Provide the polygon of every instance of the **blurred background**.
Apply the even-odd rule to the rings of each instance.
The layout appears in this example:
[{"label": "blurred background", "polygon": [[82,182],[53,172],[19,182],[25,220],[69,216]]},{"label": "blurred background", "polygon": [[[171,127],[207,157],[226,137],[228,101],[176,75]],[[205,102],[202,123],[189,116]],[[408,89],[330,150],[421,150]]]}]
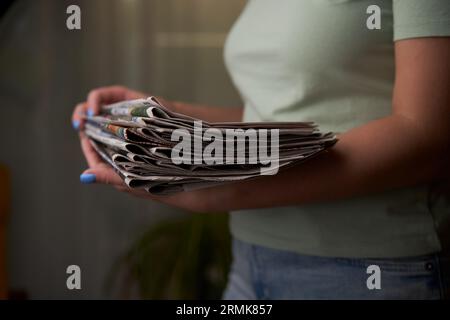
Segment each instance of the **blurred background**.
[{"label": "blurred background", "polygon": [[[45,299],[152,298],[186,298],[219,297],[229,262],[229,245],[226,230],[226,216],[222,214],[202,216],[187,214],[157,203],[136,199],[104,186],[87,186],[79,184],[79,176],[86,166],[80,150],[77,134],[71,127],[70,117],[75,104],[84,100],[89,90],[96,87],[117,84],[173,99],[223,106],[239,105],[240,101],[224,67],[222,48],[227,33],[243,7],[245,0],[98,0],[94,1],[32,0],[5,1],[7,9],[0,18],[0,221],[2,231],[0,243],[0,288],[11,298]],[[81,290],[68,290],[66,286],[66,267],[73,264],[81,267]],[[81,8],[81,30],[67,30],[67,6],[75,4]]]}]

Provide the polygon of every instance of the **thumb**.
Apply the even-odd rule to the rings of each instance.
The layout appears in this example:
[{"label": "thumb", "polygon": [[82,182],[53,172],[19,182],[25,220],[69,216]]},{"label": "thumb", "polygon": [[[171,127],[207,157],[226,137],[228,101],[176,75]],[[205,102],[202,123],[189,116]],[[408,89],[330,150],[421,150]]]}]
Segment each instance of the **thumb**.
[{"label": "thumb", "polygon": [[98,167],[92,168],[86,170],[80,175],[80,179],[81,183],[86,184],[99,183],[119,186],[124,185],[123,181],[120,177],[113,169],[106,167]]}]

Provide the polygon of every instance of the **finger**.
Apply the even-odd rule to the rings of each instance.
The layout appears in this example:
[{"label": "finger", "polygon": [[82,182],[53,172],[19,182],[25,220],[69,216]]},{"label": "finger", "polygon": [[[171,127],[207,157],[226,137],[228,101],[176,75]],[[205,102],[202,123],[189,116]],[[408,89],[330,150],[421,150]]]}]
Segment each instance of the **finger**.
[{"label": "finger", "polygon": [[130,192],[130,188],[124,185],[116,185],[114,186],[116,189],[117,190],[121,192]]},{"label": "finger", "polygon": [[118,86],[110,86],[106,87],[103,87],[92,90],[88,95],[87,101],[88,105],[87,113],[89,117],[98,114],[103,104],[108,103],[119,101],[124,99],[125,94],[126,90],[124,87]]},{"label": "finger", "polygon": [[115,188],[119,191],[128,193],[133,196],[142,198],[147,199],[153,200],[157,200],[158,199],[154,199],[152,195],[148,192],[142,189],[134,189],[129,187],[124,184],[124,186],[115,186]]},{"label": "finger", "polygon": [[89,167],[91,168],[95,167],[104,163],[102,159],[95,149],[93,147],[91,143],[87,137],[84,133],[80,132],[80,140],[81,148],[85,157]]},{"label": "finger", "polygon": [[72,125],[75,130],[79,130],[83,128],[84,122],[84,118],[83,118],[86,112],[86,108],[87,104],[88,103],[85,102],[77,104],[72,114]]},{"label": "finger", "polygon": [[116,172],[111,168],[105,165],[104,166],[100,166],[93,168],[88,169],[80,175],[80,181],[85,184],[98,183],[102,184],[106,184],[116,186],[125,186],[124,182]]}]

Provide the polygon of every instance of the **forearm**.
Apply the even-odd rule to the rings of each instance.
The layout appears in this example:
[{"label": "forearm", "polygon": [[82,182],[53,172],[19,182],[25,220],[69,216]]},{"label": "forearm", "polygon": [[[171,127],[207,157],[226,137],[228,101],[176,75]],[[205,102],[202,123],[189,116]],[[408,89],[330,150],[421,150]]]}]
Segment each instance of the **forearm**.
[{"label": "forearm", "polygon": [[[339,136],[339,142],[329,151],[305,163],[280,172],[274,176],[266,176],[251,180],[167,196],[156,196],[144,193],[145,197],[156,200],[191,211],[202,211],[213,212],[249,208],[276,207],[337,200],[379,192],[399,187],[411,186],[429,182],[439,177],[448,177],[448,170],[450,135],[450,97],[448,89],[450,82],[450,40],[447,36],[434,38],[419,38],[397,41],[395,45],[395,81],[391,115],[351,130]],[[175,102],[172,107],[169,102],[162,101],[166,106],[174,111],[212,122],[242,121],[242,108],[216,108]],[[143,94],[130,91],[123,87],[110,87],[97,90],[89,95],[88,102],[75,110],[73,120],[79,122],[83,119],[78,115],[86,113],[86,106],[98,109],[101,103],[126,100]],[[90,164],[98,165],[97,182],[116,184],[121,188],[125,188],[119,176],[98,159],[94,162],[91,158]]]},{"label": "forearm", "polygon": [[213,192],[218,198],[211,200],[223,204],[223,210],[285,206],[336,200],[388,190],[392,188],[415,185],[432,180],[435,176],[439,175],[448,156],[445,141],[437,141],[437,138],[428,135],[408,120],[399,116],[390,116],[352,130],[340,136],[339,141],[330,151],[308,162],[281,172],[275,176],[263,177],[223,187],[222,192]]},{"label": "forearm", "polygon": [[187,103],[175,101],[171,101],[170,104],[173,111],[183,114],[209,122],[238,122],[242,121],[243,111],[243,107],[215,107],[196,104]]},{"label": "forearm", "polygon": [[379,192],[398,187],[411,186],[431,181],[440,176],[448,176],[450,133],[449,98],[448,89],[450,81],[450,39],[446,37],[438,38],[409,39],[395,42],[395,59],[396,67],[394,91],[392,105],[392,115],[351,130],[340,136],[340,140],[331,151],[303,164],[280,173],[274,176],[238,183],[233,187],[224,186],[221,193],[216,193],[219,202],[227,205],[223,210],[232,209],[283,206],[342,199]]}]

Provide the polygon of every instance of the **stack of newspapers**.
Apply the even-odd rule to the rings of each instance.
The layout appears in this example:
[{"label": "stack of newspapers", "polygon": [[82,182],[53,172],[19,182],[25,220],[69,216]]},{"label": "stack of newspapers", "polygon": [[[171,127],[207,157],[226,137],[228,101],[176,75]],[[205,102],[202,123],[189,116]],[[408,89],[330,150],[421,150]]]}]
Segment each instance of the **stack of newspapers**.
[{"label": "stack of newspapers", "polygon": [[315,124],[310,122],[234,122],[210,123],[168,110],[154,96],[150,98],[119,102],[114,104],[103,106],[100,115],[87,118],[85,132],[93,146],[103,159],[112,166],[130,188],[142,188],[153,194],[169,194],[228,183],[266,175],[274,175],[280,170],[299,163],[325,150],[337,142],[334,133],[321,133]]}]

